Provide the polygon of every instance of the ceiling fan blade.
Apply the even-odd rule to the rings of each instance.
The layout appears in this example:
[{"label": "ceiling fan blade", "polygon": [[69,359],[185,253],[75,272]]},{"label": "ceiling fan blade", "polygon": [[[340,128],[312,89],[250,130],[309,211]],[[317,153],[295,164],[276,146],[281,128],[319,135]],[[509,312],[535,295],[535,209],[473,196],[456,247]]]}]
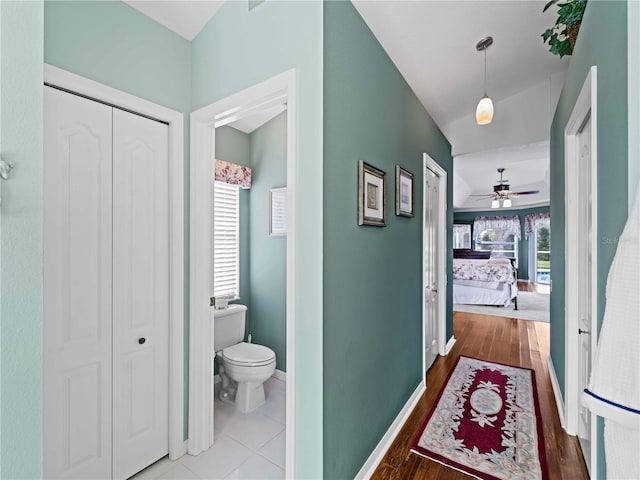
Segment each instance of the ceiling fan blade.
[{"label": "ceiling fan blade", "polygon": [[526,195],[537,194],[541,192],[538,190],[531,190],[531,191],[513,192],[512,191],[512,195]]},{"label": "ceiling fan blade", "polygon": [[488,194],[473,194],[468,196],[477,196],[486,197],[490,197],[495,195],[495,193],[492,193]]},{"label": "ceiling fan blade", "polygon": [[487,200],[492,198],[492,196],[485,196],[484,198],[480,198],[476,199],[476,201],[480,201]]}]

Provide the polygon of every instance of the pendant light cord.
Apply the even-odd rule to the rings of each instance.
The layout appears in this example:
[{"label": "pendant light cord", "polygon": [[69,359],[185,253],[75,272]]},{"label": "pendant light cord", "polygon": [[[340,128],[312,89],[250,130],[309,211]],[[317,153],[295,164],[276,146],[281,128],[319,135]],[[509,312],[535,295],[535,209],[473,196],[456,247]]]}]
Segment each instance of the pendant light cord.
[{"label": "pendant light cord", "polygon": [[486,46],[484,49],[484,78],[485,94],[483,95],[487,96],[487,92],[486,85],[487,84],[486,77],[487,72],[486,63]]}]

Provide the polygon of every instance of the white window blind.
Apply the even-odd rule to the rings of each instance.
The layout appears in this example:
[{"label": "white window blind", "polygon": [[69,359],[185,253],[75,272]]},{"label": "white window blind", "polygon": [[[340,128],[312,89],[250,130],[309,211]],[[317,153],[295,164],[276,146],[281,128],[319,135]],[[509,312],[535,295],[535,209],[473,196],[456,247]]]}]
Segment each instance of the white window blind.
[{"label": "white window blind", "polygon": [[239,190],[238,186],[220,182],[214,182],[214,284],[214,296],[218,297],[222,296],[239,297]]}]

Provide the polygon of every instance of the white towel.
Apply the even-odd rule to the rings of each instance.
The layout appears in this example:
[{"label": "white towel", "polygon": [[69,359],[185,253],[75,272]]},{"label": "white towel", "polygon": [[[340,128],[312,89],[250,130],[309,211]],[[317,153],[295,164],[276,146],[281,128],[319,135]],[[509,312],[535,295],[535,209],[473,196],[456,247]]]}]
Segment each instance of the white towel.
[{"label": "white towel", "polygon": [[605,311],[588,388],[582,399],[584,404],[594,413],[605,418],[605,447],[608,479],[637,479],[640,471],[640,243],[640,184],[636,190],[635,202],[617,246],[617,250],[608,275],[606,290],[606,302]]}]

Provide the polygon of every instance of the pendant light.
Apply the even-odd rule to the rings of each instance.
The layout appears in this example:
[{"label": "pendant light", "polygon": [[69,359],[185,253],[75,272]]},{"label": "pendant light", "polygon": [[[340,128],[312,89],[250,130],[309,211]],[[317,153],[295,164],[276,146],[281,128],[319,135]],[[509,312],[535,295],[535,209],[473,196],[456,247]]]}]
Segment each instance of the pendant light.
[{"label": "pendant light", "polygon": [[511,208],[512,204],[510,199],[509,198],[505,198],[503,202],[503,208]]},{"label": "pendant light", "polygon": [[479,41],[476,45],[476,51],[484,51],[484,79],[485,93],[478,103],[476,111],[476,123],[479,125],[485,125],[491,123],[493,118],[494,110],[493,102],[486,92],[486,49],[493,44],[493,38],[489,36]]},{"label": "pendant light", "polygon": [[493,201],[492,199],[491,207],[492,209],[496,209],[500,207],[500,203],[498,199],[494,199]]}]

